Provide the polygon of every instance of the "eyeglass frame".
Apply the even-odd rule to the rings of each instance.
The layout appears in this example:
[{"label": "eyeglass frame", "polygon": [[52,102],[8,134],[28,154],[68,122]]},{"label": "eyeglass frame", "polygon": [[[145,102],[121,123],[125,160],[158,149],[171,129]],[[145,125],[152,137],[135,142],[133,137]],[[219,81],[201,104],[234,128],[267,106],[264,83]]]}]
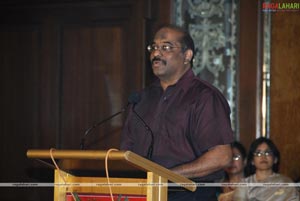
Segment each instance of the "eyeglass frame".
[{"label": "eyeglass frame", "polygon": [[259,157],[266,156],[264,157],[273,156],[273,151],[269,150],[265,151],[257,151],[252,154],[256,157]]},{"label": "eyeglass frame", "polygon": [[155,51],[160,51],[161,53],[165,53],[165,52],[167,53],[172,52],[172,49],[179,48],[185,49],[181,46],[174,46],[171,44],[166,43],[166,44],[159,45],[153,44],[151,44],[147,46],[147,50],[150,54],[154,52]]},{"label": "eyeglass frame", "polygon": [[232,160],[235,161],[237,161],[241,159],[243,157],[239,154],[236,154],[232,156]]}]

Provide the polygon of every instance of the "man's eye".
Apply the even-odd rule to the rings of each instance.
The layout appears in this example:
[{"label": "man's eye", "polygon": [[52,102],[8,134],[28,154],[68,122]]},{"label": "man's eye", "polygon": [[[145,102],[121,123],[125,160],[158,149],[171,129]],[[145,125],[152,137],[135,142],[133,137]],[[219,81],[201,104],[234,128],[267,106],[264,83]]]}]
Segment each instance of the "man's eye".
[{"label": "man's eye", "polygon": [[171,50],[171,46],[167,45],[163,45],[162,48],[164,51],[170,51]]},{"label": "man's eye", "polygon": [[160,48],[158,46],[154,45],[153,44],[151,48],[153,49],[151,50],[158,50]]}]

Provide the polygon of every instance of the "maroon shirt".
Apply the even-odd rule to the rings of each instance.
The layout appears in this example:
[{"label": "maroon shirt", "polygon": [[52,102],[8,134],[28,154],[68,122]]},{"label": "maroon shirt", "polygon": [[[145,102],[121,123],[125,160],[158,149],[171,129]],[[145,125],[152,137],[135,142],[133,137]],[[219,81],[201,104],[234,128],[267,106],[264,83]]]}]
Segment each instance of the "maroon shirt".
[{"label": "maroon shirt", "polygon": [[[196,77],[190,68],[175,85],[169,86],[164,92],[158,80],[141,92],[141,101],[135,105],[134,109],[144,120],[153,132],[154,138],[154,143],[152,159],[155,162],[167,168],[169,168],[192,161],[204,154],[209,149],[217,145],[229,144],[233,141],[233,137],[230,122],[230,109],[226,100],[222,94],[214,87]],[[132,111],[131,108],[122,132],[121,145],[121,150],[130,150],[142,156],[146,157],[151,141],[151,136],[143,124]],[[205,179],[214,180],[221,175],[218,172]]]}]

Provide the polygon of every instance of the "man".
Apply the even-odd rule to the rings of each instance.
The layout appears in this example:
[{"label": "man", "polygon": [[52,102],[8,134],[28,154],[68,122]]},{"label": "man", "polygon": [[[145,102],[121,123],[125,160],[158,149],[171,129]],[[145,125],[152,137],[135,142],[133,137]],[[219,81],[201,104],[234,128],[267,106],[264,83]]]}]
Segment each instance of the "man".
[{"label": "man", "polygon": [[[179,174],[199,182],[213,182],[219,180],[223,175],[222,169],[230,164],[232,156],[230,145],[233,139],[229,116],[230,110],[226,100],[220,92],[214,87],[195,76],[191,68],[194,54],[194,43],[189,34],[179,27],[171,25],[167,25],[158,30],[151,45],[147,48],[150,53],[150,59],[154,75],[158,78],[153,84],[141,92],[141,101],[134,105],[129,113],[122,134],[121,145],[121,149],[126,150],[130,150],[142,156],[146,157],[153,142],[153,152],[151,155],[151,160]],[[212,187],[199,187],[196,192],[192,193],[188,192],[178,192],[168,193],[169,200],[206,200],[204,201],[216,200],[216,189]],[[149,128],[147,129],[140,118],[137,117],[140,116]]]}]

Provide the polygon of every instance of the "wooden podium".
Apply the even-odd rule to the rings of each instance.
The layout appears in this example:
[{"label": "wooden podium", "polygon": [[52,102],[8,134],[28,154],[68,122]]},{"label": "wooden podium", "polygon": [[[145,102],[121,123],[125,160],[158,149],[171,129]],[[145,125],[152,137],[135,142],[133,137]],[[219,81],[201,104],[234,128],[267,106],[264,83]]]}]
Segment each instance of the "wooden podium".
[{"label": "wooden podium", "polygon": [[[108,185],[108,181],[106,176],[102,174],[105,170],[105,157],[108,156],[108,166],[110,186],[113,194],[119,196],[126,196],[128,201],[135,200],[160,201],[167,201],[168,182],[179,186],[175,189],[182,189],[192,191],[196,191],[196,184],[192,181],[165,168],[130,151],[111,151],[108,155],[108,151],[84,150],[53,150],[52,155],[55,160],[59,160],[59,165],[60,170],[55,169],[54,180],[54,201],[62,201],[75,200],[70,196],[71,192],[81,196],[88,195],[105,195],[108,197],[110,191]],[[51,158],[50,150],[27,150],[27,157],[42,160]],[[111,173],[116,173],[117,176],[111,176]],[[95,197],[89,200],[97,200]],[[106,199],[97,199],[101,201]],[[131,200],[130,196],[134,197]],[[141,174],[145,176],[140,177]]]}]

